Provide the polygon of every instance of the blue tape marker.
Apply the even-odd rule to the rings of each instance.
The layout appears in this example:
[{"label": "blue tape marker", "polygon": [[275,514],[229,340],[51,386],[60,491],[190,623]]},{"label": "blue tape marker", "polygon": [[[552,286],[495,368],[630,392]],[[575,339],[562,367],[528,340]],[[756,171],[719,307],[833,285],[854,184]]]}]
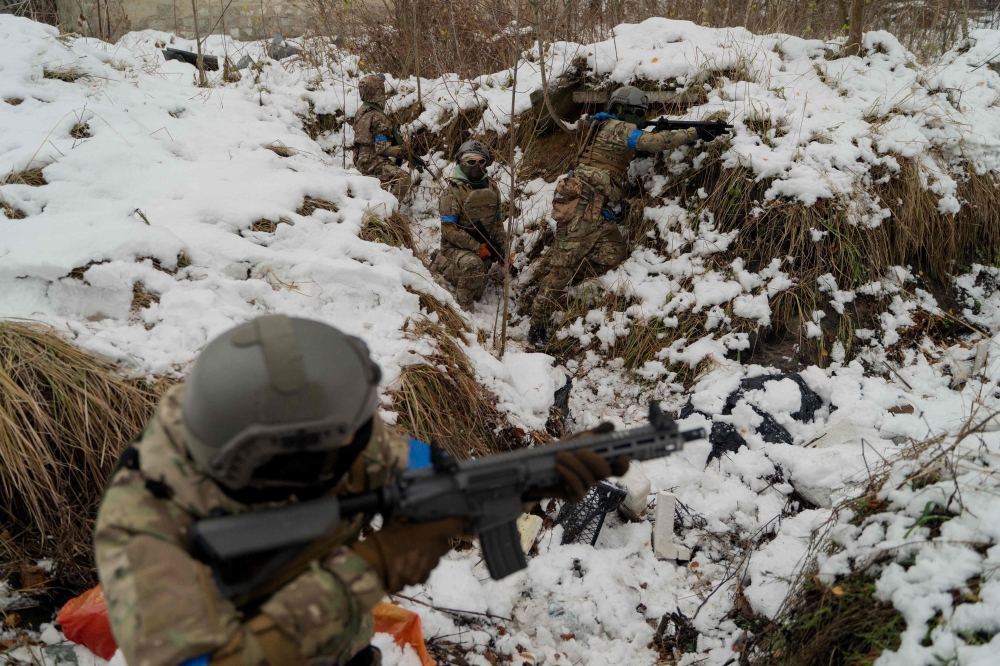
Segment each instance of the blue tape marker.
[{"label": "blue tape marker", "polygon": [[636,129],[630,133],[628,138],[627,145],[630,150],[637,150],[637,143],[639,139],[644,133],[642,130]]},{"label": "blue tape marker", "polygon": [[409,452],[409,459],[408,470],[417,470],[427,468],[431,466],[431,448],[428,444],[412,438],[408,440],[410,445]]},{"label": "blue tape marker", "polygon": [[441,215],[440,219],[442,223],[447,224],[456,224],[459,220],[458,216],[450,215]]}]

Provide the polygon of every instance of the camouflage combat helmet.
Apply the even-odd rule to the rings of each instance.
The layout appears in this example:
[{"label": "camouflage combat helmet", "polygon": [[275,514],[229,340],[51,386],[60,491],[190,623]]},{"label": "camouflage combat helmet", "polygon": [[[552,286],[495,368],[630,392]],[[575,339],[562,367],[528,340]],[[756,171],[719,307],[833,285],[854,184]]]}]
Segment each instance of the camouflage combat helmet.
[{"label": "camouflage combat helmet", "polygon": [[492,156],[489,150],[484,144],[479,141],[474,140],[470,140],[465,142],[460,146],[456,156],[456,161],[460,161],[463,155],[470,153],[473,153],[481,155],[486,158],[487,161],[486,166],[490,166],[493,162]]},{"label": "camouflage combat helmet", "polygon": [[384,75],[379,74],[377,75],[369,75],[363,78],[359,83],[359,93],[362,101],[381,105],[385,104],[386,96],[384,83],[385,79]]},{"label": "camouflage combat helmet", "polygon": [[645,121],[649,105],[648,97],[645,92],[633,86],[624,86],[614,91],[609,100],[607,109],[610,113],[630,123],[638,125]]},{"label": "camouflage combat helmet", "polygon": [[185,443],[191,456],[201,470],[230,492],[299,492],[324,488],[336,483],[366,445],[377,402],[377,385],[382,375],[361,340],[317,321],[275,315],[258,318],[228,331],[210,342],[197,358],[185,387],[183,410]]}]

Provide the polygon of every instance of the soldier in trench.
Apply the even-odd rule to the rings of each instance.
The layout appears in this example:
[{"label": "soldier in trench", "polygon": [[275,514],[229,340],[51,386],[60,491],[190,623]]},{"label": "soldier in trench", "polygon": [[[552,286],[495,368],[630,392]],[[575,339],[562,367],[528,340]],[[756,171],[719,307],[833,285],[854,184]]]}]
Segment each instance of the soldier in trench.
[{"label": "soldier in trench", "polygon": [[557,223],[555,241],[548,255],[548,271],[541,279],[538,292],[531,306],[531,323],[527,339],[537,349],[545,348],[548,341],[548,330],[553,312],[564,308],[567,288],[585,279],[601,275],[618,267],[626,260],[625,243],[616,223],[622,210],[620,203],[628,166],[639,152],[654,153],[696,141],[700,137],[697,129],[654,132],[645,132],[640,128],[645,124],[649,103],[647,94],[632,85],[616,89],[611,96],[606,111],[594,115],[578,156],[576,166],[558,183],[553,201],[552,217]]}]

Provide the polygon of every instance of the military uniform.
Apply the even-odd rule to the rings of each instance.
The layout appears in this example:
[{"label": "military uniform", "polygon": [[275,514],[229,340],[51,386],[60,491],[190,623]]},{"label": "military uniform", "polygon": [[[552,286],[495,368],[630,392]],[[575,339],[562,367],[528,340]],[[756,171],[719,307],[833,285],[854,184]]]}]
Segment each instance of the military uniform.
[{"label": "military uniform", "polygon": [[[487,274],[493,263],[502,260],[505,242],[499,189],[493,180],[487,177],[478,182],[472,181],[457,167],[439,200],[441,227],[440,248],[430,268],[445,277],[456,289],[456,300],[465,308],[481,297],[487,283]],[[489,254],[484,256],[483,245]]]},{"label": "military uniform", "polygon": [[378,178],[384,187],[401,201],[405,199],[412,185],[411,178],[408,171],[397,165],[397,161],[403,158],[405,150],[398,131],[387,117],[380,106],[372,103],[365,103],[357,112],[354,123],[355,138],[354,143],[355,166],[365,175]]},{"label": "military uniform", "polygon": [[557,223],[555,242],[549,253],[549,270],[541,279],[538,292],[531,309],[533,325],[544,326],[551,312],[562,307],[560,300],[567,286],[614,269],[626,260],[625,245],[610,205],[620,201],[628,166],[638,152],[657,152],[692,142],[698,137],[695,129],[666,132],[646,133],[631,124],[604,112],[594,116],[575,169],[557,185],[553,201],[552,217]]},{"label": "military uniform", "polygon": [[[192,556],[188,529],[194,521],[212,515],[243,513],[255,509],[230,497],[187,456],[182,411],[184,386],[177,386],[165,395],[141,438],[126,451],[119,467],[111,478],[98,514],[95,537],[96,560],[114,634],[130,666],[177,666],[186,660],[209,654],[243,666],[265,666],[265,654],[280,654],[281,666],[289,666],[317,659],[332,666],[344,664],[368,645],[373,631],[372,608],[385,594],[379,578],[365,560],[348,547],[371,517],[359,514],[343,521],[335,534],[286,572],[260,600],[234,603],[221,595],[207,566]],[[408,463],[408,443],[390,431],[375,415],[368,443],[346,474],[330,492],[340,494],[361,492],[384,484]]]}]

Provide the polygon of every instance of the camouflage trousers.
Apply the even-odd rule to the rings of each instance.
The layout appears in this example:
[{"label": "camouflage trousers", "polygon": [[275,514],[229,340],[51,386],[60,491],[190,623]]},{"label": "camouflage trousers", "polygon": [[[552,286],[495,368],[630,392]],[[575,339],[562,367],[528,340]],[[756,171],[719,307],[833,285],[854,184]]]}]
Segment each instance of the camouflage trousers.
[{"label": "camouflage trousers", "polygon": [[412,186],[412,181],[408,171],[395,165],[393,160],[384,159],[373,159],[371,163],[359,165],[359,170],[365,175],[375,177],[379,179],[383,188],[393,194],[400,203],[404,202],[409,193]]},{"label": "camouflage trousers", "polygon": [[565,308],[565,294],[567,287],[589,278],[601,275],[620,266],[626,258],[625,243],[616,224],[602,217],[603,196],[578,179],[572,176],[559,182],[554,199],[552,216],[557,222],[555,241],[549,252],[549,267],[539,283],[539,289],[531,308],[532,324],[545,326],[553,311]]},{"label": "camouflage trousers", "polygon": [[431,265],[431,270],[440,274],[451,284],[456,288],[456,299],[463,308],[470,308],[475,301],[481,298],[486,286],[490,265],[478,256],[475,252],[451,246],[444,246],[438,252]]}]

